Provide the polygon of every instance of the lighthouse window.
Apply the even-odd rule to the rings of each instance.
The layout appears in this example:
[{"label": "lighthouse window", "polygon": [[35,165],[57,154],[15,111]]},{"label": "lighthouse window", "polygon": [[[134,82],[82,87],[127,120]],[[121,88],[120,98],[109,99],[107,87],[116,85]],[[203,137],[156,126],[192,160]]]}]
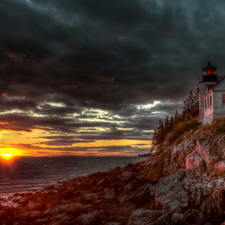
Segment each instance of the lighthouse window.
[{"label": "lighthouse window", "polygon": [[225,94],[222,94],[222,103],[225,103]]}]

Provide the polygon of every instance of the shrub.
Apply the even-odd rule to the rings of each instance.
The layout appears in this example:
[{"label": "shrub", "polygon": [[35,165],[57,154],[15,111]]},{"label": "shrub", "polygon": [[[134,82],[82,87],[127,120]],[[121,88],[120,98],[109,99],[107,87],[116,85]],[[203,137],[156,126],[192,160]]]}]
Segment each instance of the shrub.
[{"label": "shrub", "polygon": [[172,129],[172,135],[170,139],[170,141],[175,142],[175,145],[184,139],[188,138],[192,133],[198,129],[201,123],[197,120],[193,119],[191,121],[187,121],[179,123]]},{"label": "shrub", "polygon": [[221,117],[223,118],[214,119],[212,123],[212,124],[204,126],[203,131],[202,131],[204,135],[202,135],[202,141],[206,140],[210,141],[214,141],[219,138],[225,135],[225,117]]}]

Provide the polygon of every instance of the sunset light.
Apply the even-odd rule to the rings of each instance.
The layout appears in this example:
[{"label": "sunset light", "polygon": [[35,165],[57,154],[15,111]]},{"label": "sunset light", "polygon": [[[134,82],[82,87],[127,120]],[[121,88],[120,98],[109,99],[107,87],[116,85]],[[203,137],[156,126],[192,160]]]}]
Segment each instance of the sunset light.
[{"label": "sunset light", "polygon": [[3,159],[7,159],[8,160],[12,158],[14,156],[11,154],[1,154],[1,156]]},{"label": "sunset light", "polygon": [[225,51],[223,23],[225,24],[225,1],[135,0],[107,1],[99,0],[0,0],[0,89],[0,224],[122,224],[200,224],[225,224],[225,155],[223,154],[225,134]]}]

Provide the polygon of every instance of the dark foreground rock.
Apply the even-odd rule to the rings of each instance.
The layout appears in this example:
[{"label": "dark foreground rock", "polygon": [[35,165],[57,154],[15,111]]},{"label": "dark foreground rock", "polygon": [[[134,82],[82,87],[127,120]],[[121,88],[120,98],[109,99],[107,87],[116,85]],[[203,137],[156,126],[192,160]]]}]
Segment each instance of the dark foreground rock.
[{"label": "dark foreground rock", "polygon": [[23,193],[15,194],[11,200],[16,206],[7,206],[3,199],[1,200],[0,211],[0,224],[5,225],[49,225],[68,225],[72,224],[79,225],[189,225],[200,225],[225,224],[225,166],[225,161],[222,144],[224,143],[221,138],[216,142],[211,143],[206,141],[202,143],[196,142],[196,136],[200,134],[197,132],[188,139],[175,146],[171,146],[160,152],[155,153],[148,159],[144,161],[128,165],[123,168],[118,167],[104,172],[97,172],[87,176],[80,177],[65,181],[57,185],[46,186],[41,190],[34,193]]}]

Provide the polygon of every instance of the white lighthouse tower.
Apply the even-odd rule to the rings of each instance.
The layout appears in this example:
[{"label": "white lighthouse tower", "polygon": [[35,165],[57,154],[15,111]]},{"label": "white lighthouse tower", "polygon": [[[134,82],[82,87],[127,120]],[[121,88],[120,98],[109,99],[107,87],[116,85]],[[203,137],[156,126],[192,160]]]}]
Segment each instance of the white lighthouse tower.
[{"label": "white lighthouse tower", "polygon": [[209,100],[206,100],[210,102],[205,102],[205,100],[203,97],[208,91],[212,89],[212,88],[218,81],[217,68],[211,64],[210,60],[208,63],[208,66],[202,69],[202,76],[199,77],[199,84],[198,82],[199,88],[199,119],[204,122],[203,120],[204,118],[206,106],[212,104],[212,99],[210,98],[207,99]]}]

